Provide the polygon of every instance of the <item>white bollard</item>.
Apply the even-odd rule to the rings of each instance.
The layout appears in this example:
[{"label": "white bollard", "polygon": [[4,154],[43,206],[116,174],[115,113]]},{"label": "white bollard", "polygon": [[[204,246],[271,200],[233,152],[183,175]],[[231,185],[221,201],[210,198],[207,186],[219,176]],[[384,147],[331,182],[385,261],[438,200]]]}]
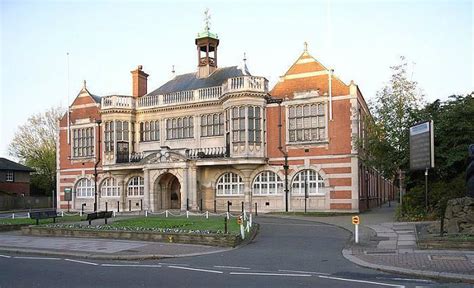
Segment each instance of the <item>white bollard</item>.
[{"label": "white bollard", "polygon": [[145,217],[148,217],[148,210],[145,210]]},{"label": "white bollard", "polygon": [[189,211],[187,209],[186,214],[186,218],[189,218]]},{"label": "white bollard", "polygon": [[230,213],[228,212],[226,212],[226,215],[227,219],[230,219]]},{"label": "white bollard", "polygon": [[15,215],[16,214],[12,213],[12,219],[15,219]]},{"label": "white bollard", "polygon": [[30,212],[28,212],[27,215],[28,218],[30,218]]},{"label": "white bollard", "polygon": [[358,224],[355,224],[355,243],[359,243],[358,227]]},{"label": "white bollard", "polygon": [[209,217],[209,213],[210,212],[206,211],[206,219],[210,218]]},{"label": "white bollard", "polygon": [[64,211],[61,211],[61,217],[64,217]]},{"label": "white bollard", "polygon": [[116,216],[116,212],[114,210],[113,212],[113,216],[115,219]]},{"label": "white bollard", "polygon": [[165,217],[168,218],[168,210],[165,210]]},{"label": "white bollard", "polygon": [[243,224],[240,224],[240,228],[241,236],[242,239],[245,239],[245,233]]}]

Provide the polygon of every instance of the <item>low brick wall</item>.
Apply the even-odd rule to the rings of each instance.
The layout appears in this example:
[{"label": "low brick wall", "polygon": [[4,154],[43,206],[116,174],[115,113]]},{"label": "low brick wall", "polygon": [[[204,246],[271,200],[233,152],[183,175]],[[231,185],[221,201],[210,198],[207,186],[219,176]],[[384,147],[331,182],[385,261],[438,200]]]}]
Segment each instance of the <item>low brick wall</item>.
[{"label": "low brick wall", "polygon": [[434,249],[436,250],[451,249],[474,250],[474,241],[465,241],[449,239],[423,239],[417,241],[417,244],[420,249]]},{"label": "low brick wall", "polygon": [[234,247],[240,244],[242,240],[239,235],[223,234],[196,234],[174,233],[165,233],[146,231],[116,231],[96,230],[53,228],[36,226],[21,227],[22,235],[43,236],[70,237],[91,238],[119,239],[123,240],[146,241],[176,243],[193,244],[226,247]]},{"label": "low brick wall", "polygon": [[4,232],[9,231],[19,230],[23,227],[25,227],[29,225],[30,224],[4,224],[0,225],[0,232]]}]

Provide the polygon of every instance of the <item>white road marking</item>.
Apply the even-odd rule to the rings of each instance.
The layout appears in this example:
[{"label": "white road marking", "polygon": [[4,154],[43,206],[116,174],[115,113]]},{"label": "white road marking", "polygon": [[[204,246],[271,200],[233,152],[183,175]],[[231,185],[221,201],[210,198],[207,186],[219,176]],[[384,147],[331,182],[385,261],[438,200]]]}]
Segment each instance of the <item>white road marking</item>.
[{"label": "white road marking", "polygon": [[221,274],[224,272],[215,270],[200,269],[187,267],[175,266],[168,266],[168,268],[180,269],[185,270],[195,271],[202,272],[213,273],[217,274]]},{"label": "white road marking", "polygon": [[99,264],[91,262],[77,260],[71,259],[63,259],[66,261],[77,263],[83,264],[92,265],[96,266],[99,265]]},{"label": "white road marking", "polygon": [[154,268],[158,268],[162,267],[161,265],[157,265],[145,264],[141,265],[139,264],[101,264],[101,266],[108,267],[139,267]]},{"label": "white road marking", "polygon": [[18,259],[22,259],[39,260],[61,260],[60,258],[46,257],[34,257],[20,256],[16,256],[12,258]]},{"label": "white road marking", "polygon": [[247,270],[251,269],[246,267],[232,266],[212,266],[216,268],[232,269],[239,269]]},{"label": "white road marking", "polygon": [[182,266],[189,266],[189,264],[184,264],[170,263],[158,263],[158,264],[163,265],[167,265]]},{"label": "white road marking", "polygon": [[267,273],[249,272],[231,272],[228,274],[233,275],[245,275],[264,276],[276,276],[295,277],[310,277],[313,275],[307,274],[297,274],[279,273]]},{"label": "white road marking", "polygon": [[378,285],[403,288],[406,286],[400,285],[392,284],[377,282],[361,280],[348,279],[344,278],[334,277],[320,275],[316,277],[322,278],[336,280],[352,282],[364,283]]},{"label": "white road marking", "polygon": [[0,257],[5,258],[11,258],[11,256],[5,255],[0,255]]},{"label": "white road marking", "polygon": [[315,272],[306,271],[290,270],[277,270],[280,272],[286,272],[301,273],[308,274],[325,275],[330,275],[329,273]]},{"label": "white road marking", "polygon": [[386,280],[404,281],[418,282],[431,283],[435,283],[434,281],[430,280],[420,279],[402,278],[396,278],[380,277],[376,277],[377,279]]}]

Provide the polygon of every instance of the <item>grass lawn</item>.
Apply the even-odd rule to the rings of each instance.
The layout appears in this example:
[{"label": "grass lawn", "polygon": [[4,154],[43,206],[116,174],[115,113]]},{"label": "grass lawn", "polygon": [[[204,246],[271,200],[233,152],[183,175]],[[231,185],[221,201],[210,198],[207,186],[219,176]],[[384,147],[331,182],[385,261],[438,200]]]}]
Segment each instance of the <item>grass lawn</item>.
[{"label": "grass lawn", "polygon": [[[0,218],[0,225],[24,224],[36,224],[36,220],[28,218],[17,218],[13,219],[9,218]],[[70,222],[81,221],[82,219],[83,218],[78,215],[74,216],[71,216],[57,217],[56,220],[57,223],[64,222]],[[38,224],[46,224],[53,223],[53,219],[40,219]]]},{"label": "grass lawn", "polygon": [[308,213],[300,212],[271,212],[270,215],[281,215],[296,216],[300,216],[319,217],[323,217],[342,216],[351,216],[358,215],[358,213],[342,212],[306,212]]},{"label": "grass lawn", "polygon": [[[207,219],[203,217],[175,218],[151,217],[140,217],[138,218],[132,218],[114,221],[110,226],[116,227],[139,228],[178,228],[184,230],[206,230],[214,232],[218,231],[223,232],[224,230],[224,217],[211,217]],[[235,218],[228,219],[228,232],[234,234],[239,233],[240,229]]]}]

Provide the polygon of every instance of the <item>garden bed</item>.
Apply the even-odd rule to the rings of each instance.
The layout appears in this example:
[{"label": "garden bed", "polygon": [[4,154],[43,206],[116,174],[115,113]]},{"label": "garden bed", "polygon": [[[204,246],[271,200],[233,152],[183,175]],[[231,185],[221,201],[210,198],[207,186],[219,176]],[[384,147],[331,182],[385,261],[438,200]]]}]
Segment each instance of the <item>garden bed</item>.
[{"label": "garden bed", "polygon": [[429,233],[430,228],[429,226],[434,224],[423,223],[415,225],[416,229],[417,237],[417,244],[420,249],[440,249],[438,250],[449,249],[474,250],[474,235],[458,234],[446,234],[442,237],[438,234]]},{"label": "garden bed", "polygon": [[[228,234],[224,234],[224,221],[220,218],[209,219],[201,218],[179,218],[142,217],[138,218],[134,218],[118,220],[109,225],[51,224],[36,226],[23,227],[22,231],[24,235],[45,236],[78,237],[85,238],[99,238],[144,241],[164,242],[173,243],[195,244],[226,247],[234,247],[238,245],[242,242],[239,232],[239,227],[234,219],[228,221]],[[248,234],[252,235],[256,230],[254,229]]]}]

